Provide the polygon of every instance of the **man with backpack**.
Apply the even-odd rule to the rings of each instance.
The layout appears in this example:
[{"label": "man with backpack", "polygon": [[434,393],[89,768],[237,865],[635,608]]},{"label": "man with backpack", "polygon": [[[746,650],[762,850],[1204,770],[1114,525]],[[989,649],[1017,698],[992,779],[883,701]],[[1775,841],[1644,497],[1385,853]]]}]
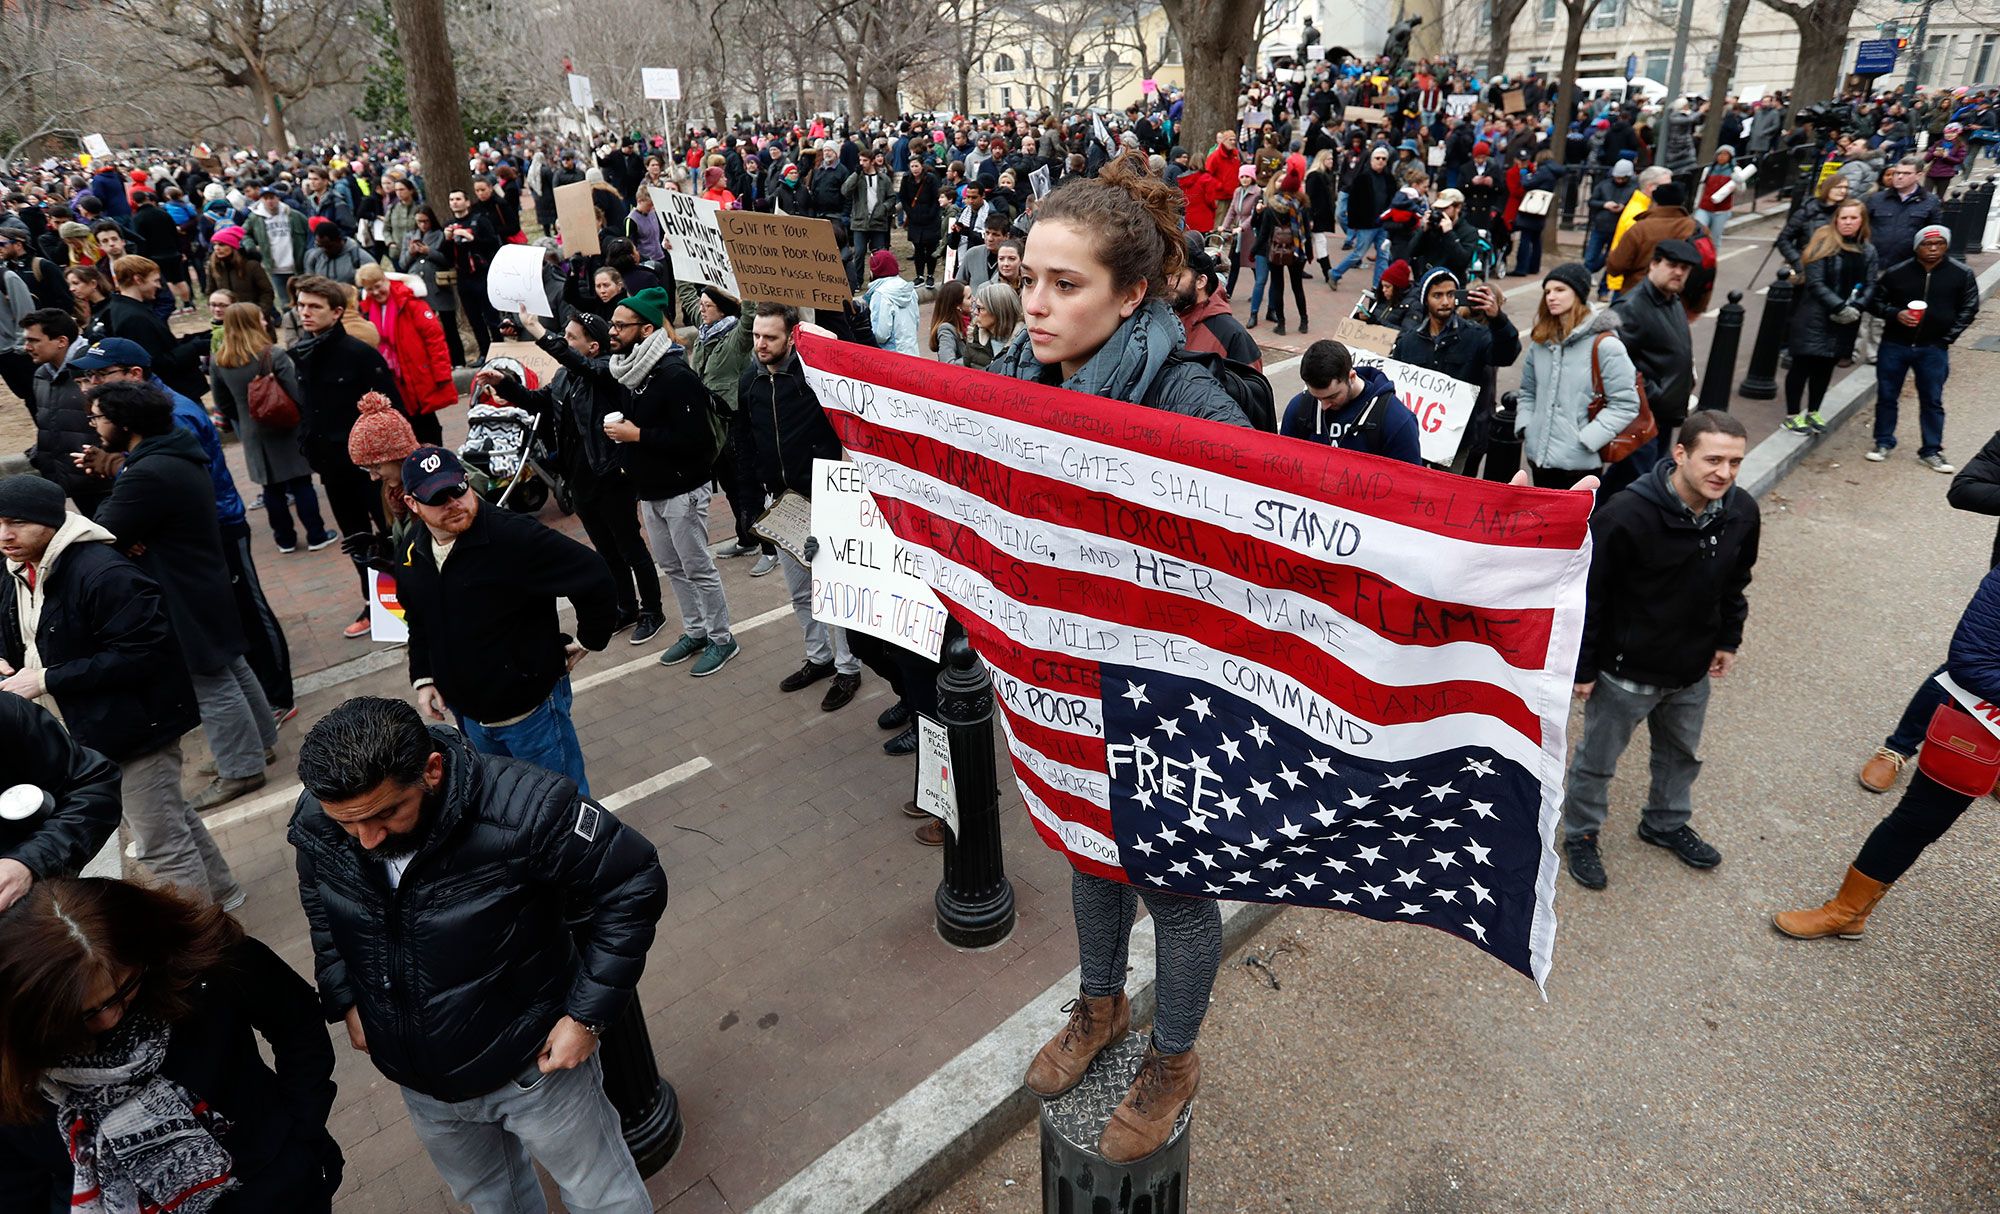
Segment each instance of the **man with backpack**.
[{"label": "man with backpack", "polygon": [[1351,351],[1340,342],[1323,339],[1312,344],[1301,359],[1299,370],[1305,389],[1288,403],[1279,432],[1288,437],[1421,465],[1420,435],[1414,413],[1396,396],[1394,386],[1378,367],[1355,367]]},{"label": "man with backpack", "polygon": [[683,633],[659,658],[663,666],[695,660],[691,672],[696,678],[714,674],[739,651],[730,629],[730,611],[709,546],[708,515],[713,468],[725,436],[725,419],[699,375],[687,363],[671,323],[675,300],[664,288],[652,287],[621,300],[612,315],[610,372],[628,394],[622,415],[607,415],[602,430],[616,444],[618,459],[637,492],[641,517],[654,560],[670,579],[683,619]]},{"label": "man with backpack", "polygon": [[1234,317],[1213,258],[1209,256],[1198,232],[1186,235],[1186,266],[1169,282],[1174,291],[1173,307],[1186,333],[1185,350],[1198,353],[1212,353],[1262,372],[1262,352],[1243,325]]}]

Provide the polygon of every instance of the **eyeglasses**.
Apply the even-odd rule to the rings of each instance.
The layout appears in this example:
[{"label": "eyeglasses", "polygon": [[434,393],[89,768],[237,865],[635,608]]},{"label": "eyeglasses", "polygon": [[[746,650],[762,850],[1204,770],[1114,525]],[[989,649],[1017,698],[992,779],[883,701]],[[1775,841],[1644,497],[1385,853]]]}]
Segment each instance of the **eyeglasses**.
[{"label": "eyeglasses", "polygon": [[129,1002],[146,976],[146,970],[140,969],[113,991],[111,998],[101,1005],[83,1010],[81,1017],[87,1023],[112,1010],[121,1008]]},{"label": "eyeglasses", "polygon": [[607,324],[611,330],[620,331],[628,329],[637,329],[643,327],[643,322],[622,322],[613,320]]},{"label": "eyeglasses", "polygon": [[93,424],[108,421],[108,418],[100,412],[90,412],[86,414],[86,422]]}]

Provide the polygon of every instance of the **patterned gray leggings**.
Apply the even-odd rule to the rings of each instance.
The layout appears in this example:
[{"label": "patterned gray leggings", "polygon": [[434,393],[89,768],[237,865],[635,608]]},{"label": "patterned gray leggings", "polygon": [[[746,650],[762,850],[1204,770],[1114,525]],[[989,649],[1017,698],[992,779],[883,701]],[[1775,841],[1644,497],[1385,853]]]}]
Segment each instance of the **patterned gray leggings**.
[{"label": "patterned gray leggings", "polygon": [[1193,1048],[1207,1010],[1221,958],[1221,928],[1219,908],[1215,901],[1140,888],[1072,871],[1072,900],[1078,935],[1083,994],[1094,999],[1114,995],[1125,988],[1129,934],[1142,896],[1155,922],[1157,1012],[1152,1036],[1154,1047],[1164,1054],[1179,1054]]}]

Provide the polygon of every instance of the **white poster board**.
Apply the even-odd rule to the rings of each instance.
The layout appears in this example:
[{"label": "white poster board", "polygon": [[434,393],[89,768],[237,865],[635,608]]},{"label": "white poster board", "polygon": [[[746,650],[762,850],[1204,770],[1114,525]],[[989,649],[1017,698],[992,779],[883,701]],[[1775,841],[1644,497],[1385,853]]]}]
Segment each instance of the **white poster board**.
[{"label": "white poster board", "polygon": [[112,154],[111,149],[103,135],[99,133],[91,133],[83,135],[82,142],[84,147],[94,159],[108,159]]},{"label": "white poster board", "polygon": [[1421,454],[1425,461],[1446,466],[1454,459],[1477,400],[1478,388],[1440,372],[1408,364],[1356,346],[1349,346],[1355,366],[1376,366],[1395,385],[1396,395],[1418,419]]},{"label": "white poster board", "polygon": [[488,275],[488,295],[491,306],[503,317],[511,317],[523,311],[546,317],[553,317],[543,285],[541,271],[545,252],[535,245],[502,245],[494,257]]},{"label": "white poster board", "polygon": [[573,73],[568,76],[569,87],[572,103],[582,109],[588,110],[592,108],[594,99],[590,77]]},{"label": "white poster board", "polygon": [[1478,101],[1478,95],[1473,93],[1447,95],[1444,100],[1443,111],[1446,115],[1463,117],[1469,115]]},{"label": "white poster board", "polygon": [[369,587],[368,604],[371,641],[391,643],[407,643],[408,630],[397,594],[394,576],[372,569],[368,571]]},{"label": "white poster board", "polygon": [[671,240],[671,259],[676,279],[681,282],[697,282],[713,286],[740,300],[741,293],[719,225],[720,204],[685,193],[649,186],[664,234]]},{"label": "white poster board", "polygon": [[1046,197],[1052,188],[1051,179],[1051,169],[1047,164],[1037,168],[1029,174],[1029,181],[1035,198],[1040,199]]},{"label": "white poster board", "polygon": [[920,810],[940,819],[955,838],[958,834],[958,810],[947,726],[919,713],[916,719],[918,730],[918,764],[915,801]]},{"label": "white poster board", "polygon": [[651,100],[674,101],[682,97],[678,68],[641,68],[644,99]]},{"label": "white poster board", "polygon": [[813,472],[812,533],[820,544],[812,564],[812,612],[814,619],[885,640],[937,660],[940,654],[947,614],[924,578],[925,557],[921,549],[902,543],[881,517],[859,467],[839,460],[815,459]]}]

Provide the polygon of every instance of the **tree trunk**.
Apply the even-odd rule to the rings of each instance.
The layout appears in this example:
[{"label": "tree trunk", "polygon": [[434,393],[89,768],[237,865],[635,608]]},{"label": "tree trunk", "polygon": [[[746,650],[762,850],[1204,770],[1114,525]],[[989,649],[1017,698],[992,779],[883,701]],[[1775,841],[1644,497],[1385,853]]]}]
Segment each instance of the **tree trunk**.
[{"label": "tree trunk", "polygon": [[1511,49],[1512,28],[1528,0],[1492,0],[1487,72],[1489,76],[1504,73],[1507,58]]},{"label": "tree trunk", "polygon": [[415,134],[424,165],[427,193],[432,200],[442,199],[455,189],[470,192],[471,184],[454,64],[442,0],[391,0],[405,73],[406,92]]},{"label": "tree trunk", "polygon": [[850,129],[859,129],[864,121],[865,92],[859,63],[851,58],[842,64],[846,91],[847,122]]},{"label": "tree trunk", "polygon": [[971,113],[970,98],[970,82],[971,66],[969,60],[961,56],[956,67],[956,83],[957,115],[967,115]]},{"label": "tree trunk", "polygon": [[1568,18],[1566,30],[1562,70],[1554,114],[1554,132],[1551,138],[1564,148],[1563,160],[1567,162],[1567,132],[1574,113],[1577,99],[1576,70],[1580,55],[1581,40],[1589,19],[1598,5],[1599,0],[1564,0]]},{"label": "tree trunk", "polygon": [[1254,48],[1255,29],[1263,0],[1161,0],[1172,29],[1182,48],[1187,83],[1181,130],[1188,132],[1182,141],[1197,161],[1215,146],[1216,132],[1236,127],[1239,86],[1243,66]]},{"label": "tree trunk", "polygon": [[1762,0],[1766,5],[1789,16],[1797,26],[1800,40],[1791,95],[1792,112],[1839,97],[1848,31],[1859,0]]},{"label": "tree trunk", "polygon": [[1741,28],[1749,5],[1749,0],[1727,0],[1714,73],[1711,78],[1708,93],[1710,104],[1698,144],[1702,164],[1711,162],[1719,145],[1721,127],[1726,111],[1724,103],[1736,69]]},{"label": "tree trunk", "polygon": [[289,151],[289,143],[282,106],[282,100],[273,88],[268,76],[253,64],[250,68],[253,92],[265,118],[264,129],[269,140],[269,147],[278,150],[281,154]]}]

